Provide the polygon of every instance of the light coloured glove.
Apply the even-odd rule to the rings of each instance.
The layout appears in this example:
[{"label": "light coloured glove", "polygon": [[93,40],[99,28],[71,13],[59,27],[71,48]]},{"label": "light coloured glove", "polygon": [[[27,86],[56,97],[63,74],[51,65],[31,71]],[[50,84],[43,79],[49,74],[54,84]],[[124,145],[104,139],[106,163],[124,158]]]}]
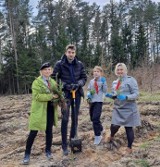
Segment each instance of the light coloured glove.
[{"label": "light coloured glove", "polygon": [[91,93],[89,92],[87,92],[87,99],[91,99],[92,97]]},{"label": "light coloured glove", "polygon": [[118,94],[120,95],[117,95],[117,99],[122,100],[120,101],[127,100],[127,96],[122,94]]},{"label": "light coloured glove", "polygon": [[111,98],[114,96],[110,93],[108,93],[104,95],[107,96],[105,97]]},{"label": "light coloured glove", "polygon": [[105,77],[101,77],[101,81],[103,84],[106,83],[106,78]]}]

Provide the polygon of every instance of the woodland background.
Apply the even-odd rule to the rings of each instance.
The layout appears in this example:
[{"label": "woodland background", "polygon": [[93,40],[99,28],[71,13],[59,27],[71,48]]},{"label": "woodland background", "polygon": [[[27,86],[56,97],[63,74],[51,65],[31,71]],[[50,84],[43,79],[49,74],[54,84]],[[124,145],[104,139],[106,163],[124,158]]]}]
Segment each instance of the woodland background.
[{"label": "woodland background", "polygon": [[96,3],[90,4],[81,0],[73,0],[69,1],[65,0],[60,0],[57,2],[53,0],[39,0],[37,8],[38,12],[37,16],[33,15],[33,9],[29,4],[29,0],[1,0],[0,5],[0,90],[0,94],[23,94],[30,93],[31,84],[35,77],[39,76],[39,68],[42,63],[49,60],[53,66],[58,59],[60,59],[65,50],[66,45],[71,43],[76,45],[78,58],[84,63],[87,73],[90,77],[90,70],[96,65],[101,65],[105,71],[105,74],[108,79],[109,85],[114,78],[114,65],[119,62],[124,62],[127,66],[129,70],[129,74],[134,76],[138,81],[139,86],[142,91],[156,92],[160,87],[159,75],[160,67],[160,3],[156,3],[149,0],[125,0],[117,3],[112,0],[110,0],[110,3],[102,7],[98,6]]},{"label": "woodland background", "polygon": [[140,112],[142,125],[134,129],[135,133],[135,140],[133,146],[133,153],[130,155],[124,155],[127,144],[126,134],[123,126],[115,136],[116,146],[111,150],[107,139],[110,134],[110,126],[114,101],[106,98],[104,102],[101,119],[105,132],[101,144],[96,147],[93,143],[94,137],[92,125],[89,114],[89,106],[84,98],[80,109],[78,135],[82,139],[83,149],[81,154],[71,154],[67,157],[62,155],[61,148],[61,113],[59,108],[59,116],[58,127],[53,129],[53,144],[52,148],[53,156],[53,160],[47,161],[45,154],[45,132],[39,132],[36,138],[31,157],[30,167],[49,167],[53,166],[60,167],[142,167],[160,167],[160,74],[160,3],[155,3],[149,0],[124,0],[117,3],[113,0],[104,6],[98,6],[96,3],[90,4],[81,0],[61,0],[57,1],[51,0],[39,0],[37,8],[38,12],[37,16],[33,15],[33,9],[29,4],[29,0],[0,0],[0,140],[0,166],[7,167],[22,167],[21,163],[24,156],[26,141],[28,134],[28,120],[31,102],[31,85],[33,81],[39,74],[39,69],[42,63],[49,60],[53,66],[58,59],[60,59],[65,50],[66,45],[71,43],[76,45],[78,58],[84,63],[89,80],[91,76],[91,69],[96,65],[101,65],[104,69],[109,90],[112,82],[115,78],[114,71],[115,64],[119,62],[124,62],[127,66],[129,70],[129,75],[133,76],[137,79],[140,90],[140,95],[137,101],[138,107]]}]

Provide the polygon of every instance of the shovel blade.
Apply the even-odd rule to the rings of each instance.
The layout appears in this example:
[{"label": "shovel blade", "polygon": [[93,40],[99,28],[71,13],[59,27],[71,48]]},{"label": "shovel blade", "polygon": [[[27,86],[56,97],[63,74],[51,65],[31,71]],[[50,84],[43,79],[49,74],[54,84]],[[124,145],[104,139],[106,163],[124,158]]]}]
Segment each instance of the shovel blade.
[{"label": "shovel blade", "polygon": [[82,140],[80,139],[71,139],[70,144],[72,154],[73,153],[83,152],[82,151]]}]

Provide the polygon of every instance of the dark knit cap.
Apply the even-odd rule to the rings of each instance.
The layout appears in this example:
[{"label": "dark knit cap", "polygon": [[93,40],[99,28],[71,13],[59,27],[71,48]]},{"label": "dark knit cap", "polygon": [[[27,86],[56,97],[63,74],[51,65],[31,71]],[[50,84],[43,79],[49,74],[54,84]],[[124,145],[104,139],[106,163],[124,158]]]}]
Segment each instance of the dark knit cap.
[{"label": "dark knit cap", "polygon": [[51,67],[50,63],[49,62],[45,62],[45,64],[44,62],[40,68],[40,70],[43,70],[45,68]]}]

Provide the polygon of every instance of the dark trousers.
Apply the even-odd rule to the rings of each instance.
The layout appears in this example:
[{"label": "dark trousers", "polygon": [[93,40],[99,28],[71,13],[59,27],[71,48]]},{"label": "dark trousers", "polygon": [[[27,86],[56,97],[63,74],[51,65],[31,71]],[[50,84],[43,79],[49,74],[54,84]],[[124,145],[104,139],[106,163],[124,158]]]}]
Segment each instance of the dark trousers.
[{"label": "dark trousers", "polygon": [[70,107],[71,109],[71,126],[70,135],[70,139],[75,137],[77,130],[78,124],[78,117],[80,106],[81,101],[81,97],[80,95],[76,95],[75,104],[75,105],[74,107],[74,102],[72,98],[71,99],[67,99],[67,111],[62,111],[62,116],[61,127],[62,143],[62,148],[63,150],[67,149],[67,137],[68,125],[70,113]]},{"label": "dark trousers", "polygon": [[90,108],[90,118],[93,124],[93,128],[95,136],[100,136],[103,129],[103,127],[100,120],[101,115],[102,111],[102,102],[93,102],[95,103],[91,103]]},{"label": "dark trousers", "polygon": [[[52,130],[54,118],[53,105],[52,106],[51,102],[48,102],[47,109],[47,124],[45,134],[46,132],[46,146],[45,151],[48,152],[46,151],[51,151],[52,139],[53,135],[52,137]],[[35,138],[38,132],[38,130],[31,130],[28,137],[26,144],[26,147],[25,154],[29,154],[31,153],[31,149]]]},{"label": "dark trousers", "polygon": [[[125,127],[127,137],[128,143],[128,147],[131,148],[132,148],[132,144],[134,140],[134,132],[132,127]],[[115,137],[114,136],[117,132],[120,127],[121,126],[111,124],[110,131],[111,129],[111,137]]]}]

